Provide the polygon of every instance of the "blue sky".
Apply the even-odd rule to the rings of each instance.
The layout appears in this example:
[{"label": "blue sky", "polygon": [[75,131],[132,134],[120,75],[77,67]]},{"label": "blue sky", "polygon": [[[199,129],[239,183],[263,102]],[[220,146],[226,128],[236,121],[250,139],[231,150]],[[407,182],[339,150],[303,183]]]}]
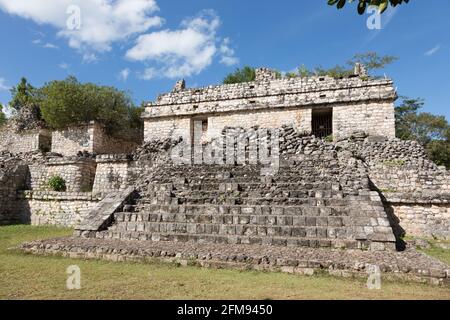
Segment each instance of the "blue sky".
[{"label": "blue sky", "polygon": [[[369,30],[365,24],[370,15],[358,16],[354,4],[340,11],[326,5],[326,0],[305,1],[291,0],[227,1],[193,0],[189,1],[163,0],[0,0],[0,100],[4,105],[10,98],[8,88],[16,84],[23,75],[36,87],[50,80],[65,78],[69,74],[75,75],[80,81],[111,85],[130,92],[137,103],[154,100],[157,95],[171,90],[177,78],[186,78],[187,86],[194,87],[220,83],[226,74],[245,65],[273,67],[283,71],[290,71],[302,64],[311,67],[320,65],[326,67],[342,64],[355,54],[369,51],[398,56],[400,60],[382,71],[393,79],[400,95],[426,98],[426,111],[450,117],[450,53],[450,20],[447,16],[450,11],[450,2],[438,0],[421,1],[413,0],[408,4],[387,12],[381,17],[382,30]],[[81,17],[78,21],[77,7]]]}]

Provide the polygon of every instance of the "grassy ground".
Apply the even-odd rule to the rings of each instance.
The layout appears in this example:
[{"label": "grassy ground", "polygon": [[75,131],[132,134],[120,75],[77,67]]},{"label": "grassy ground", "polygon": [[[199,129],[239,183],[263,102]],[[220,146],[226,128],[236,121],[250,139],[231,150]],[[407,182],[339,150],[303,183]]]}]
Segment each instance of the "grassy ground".
[{"label": "grassy ground", "polygon": [[[193,267],[181,267],[165,264],[149,264],[117,263],[102,261],[89,261],[68,259],[59,257],[44,257],[28,255],[6,249],[25,241],[68,235],[72,230],[47,227],[12,226],[8,227],[0,227],[0,299],[450,299],[450,289],[410,283],[395,283],[383,281],[381,290],[368,290],[363,280],[346,279],[327,276],[316,276],[310,277],[285,274],[245,271],[205,269]],[[82,289],[74,291],[66,290],[66,268],[71,265],[78,265],[81,269]]]},{"label": "grassy ground", "polygon": [[423,249],[419,250],[440,260],[444,262],[448,265],[450,266],[450,250],[448,249],[444,249],[438,246],[438,243],[442,243],[449,244],[450,242],[449,240],[440,240],[426,239],[430,244],[431,247],[428,249]]}]

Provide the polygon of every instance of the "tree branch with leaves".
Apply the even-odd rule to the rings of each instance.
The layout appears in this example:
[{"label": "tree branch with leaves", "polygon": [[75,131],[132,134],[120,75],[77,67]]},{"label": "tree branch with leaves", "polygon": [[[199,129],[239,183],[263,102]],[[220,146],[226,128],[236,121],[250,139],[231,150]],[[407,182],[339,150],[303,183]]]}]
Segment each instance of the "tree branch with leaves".
[{"label": "tree branch with leaves", "polygon": [[336,6],[338,9],[342,9],[348,3],[352,3],[358,1],[357,11],[360,15],[364,14],[367,8],[371,6],[377,7],[380,13],[384,13],[389,6],[395,7],[404,3],[409,3],[409,0],[328,0],[328,5],[332,6]]}]

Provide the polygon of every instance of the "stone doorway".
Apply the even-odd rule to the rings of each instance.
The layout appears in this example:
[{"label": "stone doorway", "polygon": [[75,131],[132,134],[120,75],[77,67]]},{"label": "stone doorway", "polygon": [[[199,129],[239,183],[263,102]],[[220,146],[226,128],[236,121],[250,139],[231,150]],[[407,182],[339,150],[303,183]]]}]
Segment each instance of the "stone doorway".
[{"label": "stone doorway", "polygon": [[321,109],[314,110],[314,108],[312,112],[312,134],[317,137],[324,138],[332,135],[333,131],[332,124],[333,113],[332,108],[325,108]]}]

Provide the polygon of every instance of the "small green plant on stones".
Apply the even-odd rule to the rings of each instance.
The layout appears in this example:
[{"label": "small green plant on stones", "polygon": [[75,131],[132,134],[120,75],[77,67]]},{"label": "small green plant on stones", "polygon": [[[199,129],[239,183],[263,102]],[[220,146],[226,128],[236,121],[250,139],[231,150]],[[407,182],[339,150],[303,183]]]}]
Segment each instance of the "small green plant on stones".
[{"label": "small green plant on stones", "polygon": [[66,185],[65,181],[62,177],[58,176],[53,176],[48,180],[47,184],[49,188],[53,191],[61,192],[66,190]]},{"label": "small green plant on stones", "polygon": [[334,141],[334,139],[333,135],[330,135],[324,138],[325,141],[330,143]]},{"label": "small green plant on stones", "polygon": [[386,160],[382,162],[385,165],[391,167],[400,167],[406,164],[407,163],[403,160]]}]

